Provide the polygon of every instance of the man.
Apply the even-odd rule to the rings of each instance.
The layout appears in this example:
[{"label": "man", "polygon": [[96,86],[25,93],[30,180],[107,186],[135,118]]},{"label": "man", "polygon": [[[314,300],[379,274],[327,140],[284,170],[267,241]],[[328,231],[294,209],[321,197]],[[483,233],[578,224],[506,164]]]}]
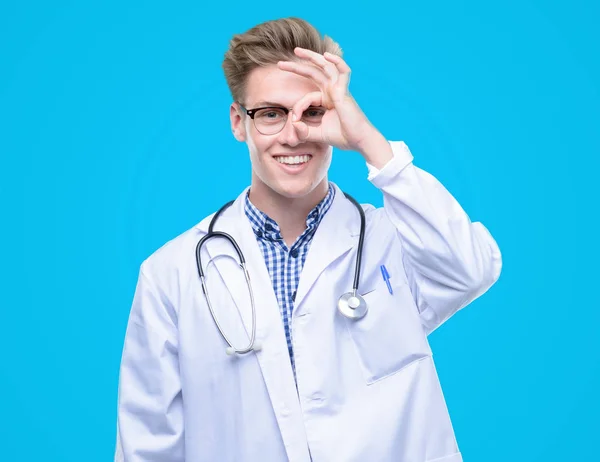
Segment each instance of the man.
[{"label": "man", "polygon": [[[457,202],[434,177],[414,166],[407,145],[389,141],[369,122],[349,92],[350,71],[337,44],[300,19],[290,18],[267,22],[233,38],[222,65],[233,99],[229,112],[234,138],[247,144],[252,162],[252,185],[215,219],[214,230],[231,234],[246,260],[251,293],[237,264],[240,258],[233,244],[221,237],[197,243],[208,234],[212,215],[158,250],[142,264],[126,335],[120,374],[117,457],[128,461],[351,461],[460,462],[460,455],[426,336],[457,311],[485,292],[499,278],[502,257],[490,233],[479,223],[472,223]],[[357,208],[327,176],[333,148],[360,152],[369,167],[369,180],[383,192],[384,208],[365,207],[364,246],[360,250],[361,218]],[[361,257],[357,291],[352,291],[359,252]],[[350,291],[343,304],[338,297]],[[198,274],[206,275],[204,288]]]}]

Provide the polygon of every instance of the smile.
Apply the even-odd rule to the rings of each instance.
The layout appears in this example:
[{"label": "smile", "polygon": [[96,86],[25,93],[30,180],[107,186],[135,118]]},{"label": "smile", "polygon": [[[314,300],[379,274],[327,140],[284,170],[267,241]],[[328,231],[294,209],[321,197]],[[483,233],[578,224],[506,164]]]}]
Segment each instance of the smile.
[{"label": "smile", "polygon": [[297,156],[276,156],[275,159],[278,162],[283,164],[294,165],[302,164],[308,162],[312,157],[312,155],[301,155]]}]

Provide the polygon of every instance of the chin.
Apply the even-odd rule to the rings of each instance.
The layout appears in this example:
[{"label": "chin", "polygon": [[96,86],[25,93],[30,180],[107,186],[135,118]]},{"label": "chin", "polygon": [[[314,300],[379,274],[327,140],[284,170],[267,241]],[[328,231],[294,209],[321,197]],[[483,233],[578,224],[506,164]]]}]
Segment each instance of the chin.
[{"label": "chin", "polygon": [[320,183],[320,181],[314,181],[309,182],[305,181],[288,181],[286,182],[273,184],[271,187],[276,193],[284,197],[291,199],[295,199],[304,197],[308,195],[315,190],[315,189]]},{"label": "chin", "polygon": [[278,186],[280,187],[272,188],[276,193],[284,197],[291,199],[296,199],[304,197],[310,194],[310,192],[315,188],[301,187],[284,187]]}]

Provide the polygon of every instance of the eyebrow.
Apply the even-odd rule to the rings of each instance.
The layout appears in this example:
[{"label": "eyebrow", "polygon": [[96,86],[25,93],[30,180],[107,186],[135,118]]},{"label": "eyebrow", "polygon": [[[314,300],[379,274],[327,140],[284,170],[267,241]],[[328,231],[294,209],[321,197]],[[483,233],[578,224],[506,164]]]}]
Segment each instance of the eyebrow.
[{"label": "eyebrow", "polygon": [[280,103],[278,103],[267,101],[257,101],[254,106],[257,107],[280,107],[285,108],[286,106]]}]

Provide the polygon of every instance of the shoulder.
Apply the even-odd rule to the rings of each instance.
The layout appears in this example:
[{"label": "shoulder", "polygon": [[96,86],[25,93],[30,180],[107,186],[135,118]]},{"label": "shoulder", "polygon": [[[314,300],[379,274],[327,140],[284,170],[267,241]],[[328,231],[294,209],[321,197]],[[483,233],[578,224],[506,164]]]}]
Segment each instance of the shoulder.
[{"label": "shoulder", "polygon": [[189,265],[190,258],[194,257],[196,244],[202,236],[207,233],[209,223],[215,213],[212,213],[190,228],[165,243],[146,258],[141,265],[141,271],[148,277],[154,280],[162,278],[166,276],[176,274]]},{"label": "shoulder", "polygon": [[202,237],[208,233],[209,224],[213,218],[220,211],[224,211],[219,216],[219,221],[235,215],[239,211],[242,206],[243,200],[249,188],[247,187],[239,194],[235,200],[221,207],[219,211],[214,212],[204,218],[198,223],[189,229],[167,242],[148,257],[142,264],[142,268],[149,273],[154,274],[162,274],[166,272],[176,273],[185,270],[189,270],[190,266],[195,268],[196,262],[195,254],[198,243]]},{"label": "shoulder", "polygon": [[389,235],[395,237],[395,228],[387,215],[384,207],[377,207],[369,203],[361,203],[361,206],[365,214],[366,228],[366,234],[371,235],[375,234],[382,235]]}]

